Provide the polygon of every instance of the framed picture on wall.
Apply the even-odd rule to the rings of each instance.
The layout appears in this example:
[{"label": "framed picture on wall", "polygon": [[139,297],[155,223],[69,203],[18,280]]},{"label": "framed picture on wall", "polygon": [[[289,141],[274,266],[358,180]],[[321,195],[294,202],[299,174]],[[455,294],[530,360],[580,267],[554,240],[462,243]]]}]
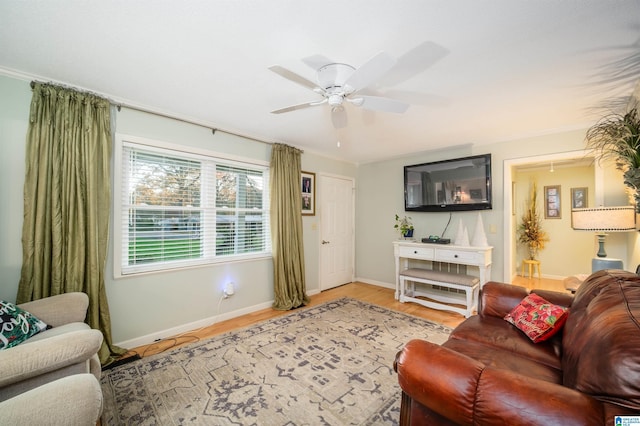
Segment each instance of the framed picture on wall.
[{"label": "framed picture on wall", "polygon": [[315,173],[302,171],[301,174],[302,202],[302,215],[315,215]]},{"label": "framed picture on wall", "polygon": [[572,209],[583,208],[588,207],[588,187],[580,187],[578,188],[571,188]]},{"label": "framed picture on wall", "polygon": [[552,186],[544,186],[545,219],[561,219],[561,185],[554,185]]}]

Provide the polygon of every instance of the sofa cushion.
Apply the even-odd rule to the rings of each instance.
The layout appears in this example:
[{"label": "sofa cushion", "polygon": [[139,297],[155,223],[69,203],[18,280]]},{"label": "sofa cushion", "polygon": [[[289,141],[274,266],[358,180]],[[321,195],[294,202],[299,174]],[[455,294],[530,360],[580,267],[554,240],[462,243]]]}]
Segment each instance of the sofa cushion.
[{"label": "sofa cushion", "polygon": [[578,288],[565,329],[562,343],[563,351],[562,363],[565,386],[571,387],[581,392],[587,393],[600,400],[636,410],[640,410],[640,277],[630,272],[611,270],[603,270],[593,274]]},{"label": "sofa cushion", "polygon": [[512,324],[523,332],[534,342],[540,342],[548,339],[559,331],[567,318],[568,309],[551,303],[540,296],[532,293],[526,297],[513,309],[503,318],[508,322]]},{"label": "sofa cushion", "polygon": [[[481,363],[487,367],[492,367],[497,369],[510,371],[521,375],[552,383],[558,384],[562,384],[562,373],[560,370],[532,360],[524,357],[514,355],[512,352],[501,349],[497,347],[488,346],[481,343],[456,339],[451,339],[441,345],[442,346],[473,359]],[[533,346],[533,344],[527,339],[527,345]]]},{"label": "sofa cushion", "polygon": [[560,354],[561,348],[560,336],[556,336],[546,341],[534,345],[528,337],[512,325],[501,318],[490,316],[472,316],[464,321],[451,332],[450,339],[457,339],[465,341],[474,341],[492,347],[498,348],[510,356],[524,357],[538,363],[560,370],[561,366]]},{"label": "sofa cushion", "polygon": [[23,342],[32,336],[47,328],[47,324],[42,321],[30,313],[10,302],[0,301],[0,349],[6,349],[17,345]]}]

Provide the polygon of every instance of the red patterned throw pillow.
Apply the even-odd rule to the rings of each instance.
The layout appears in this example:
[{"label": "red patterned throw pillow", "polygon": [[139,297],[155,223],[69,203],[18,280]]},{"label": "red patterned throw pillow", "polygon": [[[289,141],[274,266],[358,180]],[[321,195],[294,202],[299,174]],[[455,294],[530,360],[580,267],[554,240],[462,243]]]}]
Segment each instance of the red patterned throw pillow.
[{"label": "red patterned throw pillow", "polygon": [[568,308],[556,305],[549,302],[536,294],[532,293],[525,298],[509,313],[503,318],[507,321],[514,325],[528,336],[535,343],[547,340],[560,330],[568,316]]}]

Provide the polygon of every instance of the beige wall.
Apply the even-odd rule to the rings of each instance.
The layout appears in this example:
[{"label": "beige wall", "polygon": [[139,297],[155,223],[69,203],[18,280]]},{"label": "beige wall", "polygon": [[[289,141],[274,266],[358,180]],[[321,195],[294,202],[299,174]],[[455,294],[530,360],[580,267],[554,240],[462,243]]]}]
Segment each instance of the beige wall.
[{"label": "beige wall", "polygon": [[[538,210],[542,219],[542,228],[549,237],[549,241],[539,255],[543,274],[548,277],[563,278],[570,274],[587,273],[591,270],[591,258],[597,253],[593,249],[595,238],[593,233],[574,231],[571,227],[571,188],[584,187],[588,188],[588,204],[583,207],[593,207],[595,200],[595,180],[594,167],[555,167],[553,173],[546,169],[514,173],[515,191],[515,224],[520,225],[528,203],[532,182],[537,182],[538,192]],[[560,218],[545,218],[544,211],[544,186],[559,185],[561,196],[561,213]],[[521,273],[521,261],[528,257],[528,252],[524,244],[516,244],[516,251],[514,273]]]}]

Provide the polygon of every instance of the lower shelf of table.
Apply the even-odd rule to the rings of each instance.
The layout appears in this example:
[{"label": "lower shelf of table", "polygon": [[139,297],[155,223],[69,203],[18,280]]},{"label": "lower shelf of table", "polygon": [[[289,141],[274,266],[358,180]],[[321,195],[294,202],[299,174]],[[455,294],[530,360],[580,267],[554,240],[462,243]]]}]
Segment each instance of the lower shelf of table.
[{"label": "lower shelf of table", "polygon": [[415,284],[415,288],[411,289],[405,289],[404,294],[400,293],[399,302],[411,302],[419,304],[432,309],[452,311],[458,313],[467,317],[471,316],[475,308],[475,303],[477,303],[477,289],[470,289],[470,299],[468,299],[466,293],[461,293],[447,289],[437,288],[441,286],[434,286],[426,284]]}]

